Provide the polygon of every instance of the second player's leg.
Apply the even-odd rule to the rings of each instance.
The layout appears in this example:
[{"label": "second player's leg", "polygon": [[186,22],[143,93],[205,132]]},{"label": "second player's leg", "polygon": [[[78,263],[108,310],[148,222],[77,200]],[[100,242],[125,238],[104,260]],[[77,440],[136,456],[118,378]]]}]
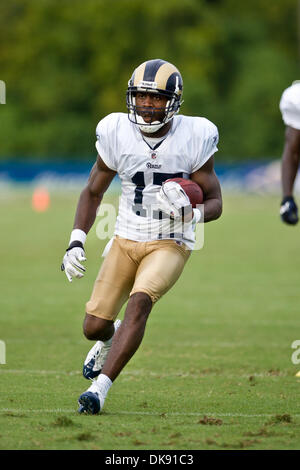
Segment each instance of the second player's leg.
[{"label": "second player's leg", "polygon": [[181,274],[190,253],[182,247],[180,248],[172,241],[163,241],[158,243],[149,244],[149,253],[143,258],[137,271],[135,282],[127,306],[122,324],[116,333],[110,350],[101,372],[107,376],[113,382],[138,348],[142,340],[147,320],[152,308],[154,300],[157,300],[173,286]]},{"label": "second player's leg", "polygon": [[102,265],[94,285],[91,297],[86,306],[86,313],[83,325],[83,331],[86,338],[90,340],[96,340],[96,342],[87,354],[83,367],[83,374],[85,378],[90,379],[97,377],[100,373],[112,343],[112,339],[121,322],[120,320],[114,321],[123,305],[127,300],[134,281],[137,265],[128,254],[127,249],[128,241],[117,238],[113,242],[111,248]]},{"label": "second player's leg", "polygon": [[87,391],[82,394],[79,398],[79,413],[85,413],[96,414],[102,409],[108,391],[112,383],[139,347],[143,337],[147,320],[152,307],[152,300],[148,294],[143,292],[133,294],[128,302],[123,321],[121,325],[114,335],[112,342],[100,374]]},{"label": "second player's leg", "polygon": [[90,340],[97,340],[106,341],[110,339],[113,335],[115,330],[114,329],[114,322],[111,320],[107,320],[94,316],[95,315],[86,314],[83,325],[83,331],[86,338]]},{"label": "second player's leg", "polygon": [[116,334],[114,337],[110,351],[101,372],[110,378],[111,381],[114,381],[121,371],[131,358],[138,348],[143,338],[147,320],[152,308],[152,301],[148,294],[142,292],[140,293],[137,292],[131,296],[128,302],[123,321]]}]

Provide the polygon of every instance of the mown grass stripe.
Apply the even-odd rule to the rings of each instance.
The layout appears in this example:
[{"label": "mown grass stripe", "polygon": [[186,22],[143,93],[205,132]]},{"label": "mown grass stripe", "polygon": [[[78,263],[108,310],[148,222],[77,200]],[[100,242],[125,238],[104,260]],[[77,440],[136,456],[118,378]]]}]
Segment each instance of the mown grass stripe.
[{"label": "mown grass stripe", "polygon": [[[126,411],[122,410],[117,412],[107,412],[104,414],[115,415],[113,416],[121,415],[157,416],[205,416],[224,417],[235,418],[233,417],[248,418],[269,418],[275,416],[275,413],[272,414],[268,413],[245,414],[243,413],[214,413],[213,411],[193,412],[164,412],[162,411],[158,412],[136,411]],[[25,409],[1,408],[0,413],[44,413],[48,414],[67,413],[76,413],[78,412],[74,409]],[[300,413],[291,415],[295,418],[300,417]]]}]

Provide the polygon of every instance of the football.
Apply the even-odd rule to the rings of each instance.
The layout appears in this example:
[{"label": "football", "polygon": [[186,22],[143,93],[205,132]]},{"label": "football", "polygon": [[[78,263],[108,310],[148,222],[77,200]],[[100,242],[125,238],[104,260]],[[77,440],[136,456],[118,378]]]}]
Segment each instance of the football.
[{"label": "football", "polygon": [[166,181],[173,181],[179,183],[189,198],[193,208],[195,208],[197,204],[202,204],[203,202],[203,192],[201,188],[198,184],[193,181],[189,179],[179,178],[173,178]]}]

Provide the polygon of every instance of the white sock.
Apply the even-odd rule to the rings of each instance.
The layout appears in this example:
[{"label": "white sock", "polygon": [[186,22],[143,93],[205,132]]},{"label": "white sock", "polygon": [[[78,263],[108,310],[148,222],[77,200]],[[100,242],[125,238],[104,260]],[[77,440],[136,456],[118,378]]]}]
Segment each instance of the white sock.
[{"label": "white sock", "polygon": [[112,385],[112,382],[110,378],[104,374],[102,374],[100,373],[98,377],[95,381],[99,390],[99,391],[105,400],[107,394],[109,390]]}]

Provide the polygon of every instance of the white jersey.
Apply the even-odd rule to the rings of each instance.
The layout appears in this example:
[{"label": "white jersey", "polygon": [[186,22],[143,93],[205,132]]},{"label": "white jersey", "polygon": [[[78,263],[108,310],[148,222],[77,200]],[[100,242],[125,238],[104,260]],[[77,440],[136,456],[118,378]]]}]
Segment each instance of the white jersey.
[{"label": "white jersey", "polygon": [[292,85],[285,90],[282,95],[279,106],[281,111],[283,120],[286,125],[296,129],[300,130],[300,81],[295,81]]},{"label": "white jersey", "polygon": [[186,224],[175,222],[158,210],[156,196],[163,182],[168,179],[178,177],[189,178],[190,174],[201,168],[212,155],[217,151],[218,135],[217,127],[211,122],[204,118],[179,115],[173,118],[172,126],[165,138],[156,148],[152,149],[145,141],[138,127],[129,121],[127,114],[123,113],[112,113],[101,120],[97,126],[96,133],[97,137],[96,146],[98,153],[106,165],[111,169],[117,172],[121,180],[122,192],[115,229],[115,234],[121,237],[137,241],[146,241],[164,239],[173,239],[184,243],[192,250],[196,239],[192,223]]}]

